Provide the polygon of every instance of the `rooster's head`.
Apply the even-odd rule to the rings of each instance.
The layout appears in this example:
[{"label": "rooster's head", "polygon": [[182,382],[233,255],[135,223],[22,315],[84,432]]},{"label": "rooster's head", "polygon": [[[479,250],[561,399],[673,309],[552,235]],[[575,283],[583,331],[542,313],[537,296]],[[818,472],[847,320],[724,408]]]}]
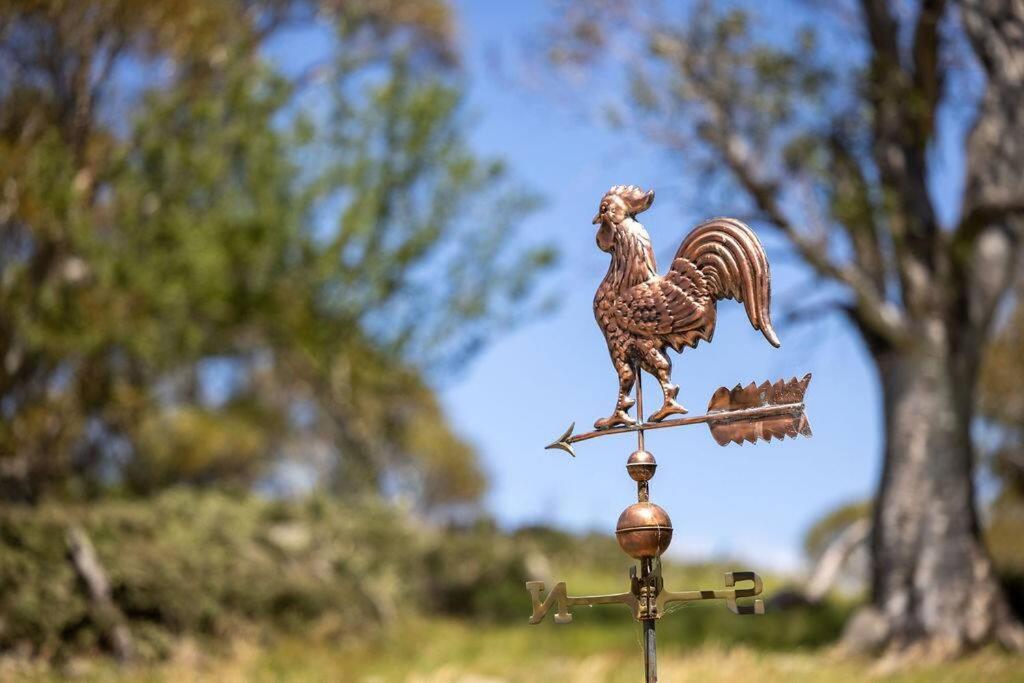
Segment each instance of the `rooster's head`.
[{"label": "rooster's head", "polygon": [[602,198],[598,211],[593,220],[593,224],[601,226],[597,235],[597,241],[599,248],[606,252],[612,250],[614,245],[613,230],[628,218],[633,218],[650,207],[654,199],[654,190],[644,191],[636,186],[617,185],[612,187]]}]

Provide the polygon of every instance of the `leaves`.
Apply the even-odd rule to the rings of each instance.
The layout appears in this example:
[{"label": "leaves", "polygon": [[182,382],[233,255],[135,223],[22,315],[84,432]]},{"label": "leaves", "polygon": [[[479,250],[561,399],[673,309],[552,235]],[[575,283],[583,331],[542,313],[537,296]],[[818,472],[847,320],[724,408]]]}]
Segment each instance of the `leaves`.
[{"label": "leaves", "polygon": [[[147,494],[172,484],[274,486],[290,471],[303,481],[355,492],[377,490],[409,495],[422,504],[470,504],[485,487],[471,447],[450,430],[431,388],[443,370],[463,363],[500,326],[536,310],[532,284],[552,258],[548,248],[518,242],[515,226],[536,202],[511,182],[499,162],[478,157],[465,141],[462,98],[452,70],[450,11],[443,1],[305,2],[286,0],[213,3],[91,1],[83,3],[12,3],[0,10],[0,74],[0,141],[0,458],[0,498],[89,495],[116,487]],[[318,90],[266,58],[275,31],[283,28],[327,31],[329,45],[310,67],[320,75]]]}]

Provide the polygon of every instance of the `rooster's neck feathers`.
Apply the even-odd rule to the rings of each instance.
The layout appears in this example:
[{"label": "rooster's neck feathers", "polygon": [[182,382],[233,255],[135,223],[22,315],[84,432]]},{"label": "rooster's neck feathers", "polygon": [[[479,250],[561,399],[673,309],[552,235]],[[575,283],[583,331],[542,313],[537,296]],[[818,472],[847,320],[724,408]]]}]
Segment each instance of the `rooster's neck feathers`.
[{"label": "rooster's neck feathers", "polygon": [[654,255],[649,236],[643,225],[631,218],[628,218],[614,227],[614,248],[607,278],[616,289],[632,287],[657,276],[657,269]]}]

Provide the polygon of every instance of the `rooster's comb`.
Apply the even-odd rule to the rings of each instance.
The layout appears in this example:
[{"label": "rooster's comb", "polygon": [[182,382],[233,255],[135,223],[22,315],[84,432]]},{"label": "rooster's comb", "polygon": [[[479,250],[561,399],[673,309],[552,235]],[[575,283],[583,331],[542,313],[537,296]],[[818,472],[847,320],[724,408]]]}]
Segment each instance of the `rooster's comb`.
[{"label": "rooster's comb", "polygon": [[631,213],[636,214],[640,213],[648,209],[654,201],[654,190],[644,191],[636,185],[617,185],[612,187],[605,193],[605,197],[613,195],[618,197],[624,202]]}]

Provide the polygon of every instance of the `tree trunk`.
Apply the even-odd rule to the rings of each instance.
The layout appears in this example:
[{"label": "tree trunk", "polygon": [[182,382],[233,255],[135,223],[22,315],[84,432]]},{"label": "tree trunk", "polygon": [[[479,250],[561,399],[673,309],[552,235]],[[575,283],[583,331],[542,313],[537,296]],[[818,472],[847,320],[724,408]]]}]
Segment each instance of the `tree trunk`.
[{"label": "tree trunk", "polygon": [[1014,649],[1024,648],[1024,634],[1009,608],[980,535],[973,490],[973,455],[970,433],[973,405],[973,374],[977,358],[958,356],[978,353],[977,349],[948,350],[941,323],[936,321],[922,337],[935,337],[912,350],[883,350],[874,355],[882,383],[885,418],[885,460],[875,507],[872,541],[872,605],[856,616],[849,625],[843,643],[857,650],[887,650],[948,657],[994,640]]}]

